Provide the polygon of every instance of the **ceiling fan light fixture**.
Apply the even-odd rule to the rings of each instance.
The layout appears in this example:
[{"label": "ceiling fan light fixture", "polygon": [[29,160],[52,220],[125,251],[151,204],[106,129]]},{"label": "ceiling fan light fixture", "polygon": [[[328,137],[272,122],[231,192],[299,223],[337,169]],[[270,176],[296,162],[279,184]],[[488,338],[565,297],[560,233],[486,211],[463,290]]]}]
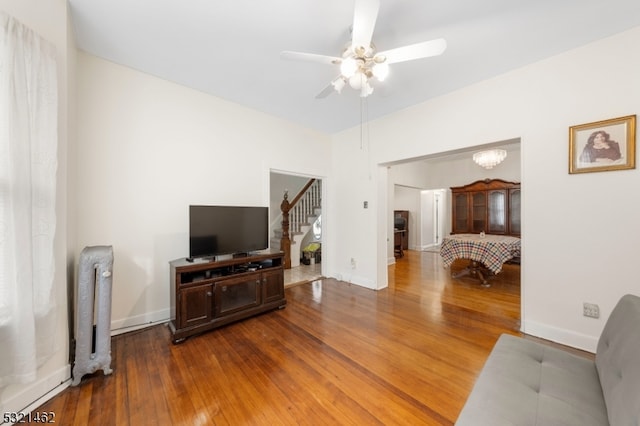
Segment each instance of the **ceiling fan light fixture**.
[{"label": "ceiling fan light fixture", "polygon": [[358,64],[353,57],[346,57],[342,62],[340,66],[340,70],[342,75],[348,79],[354,75],[358,69]]},{"label": "ceiling fan light fixture", "polygon": [[386,62],[383,62],[379,63],[375,63],[372,68],[371,71],[374,76],[381,82],[385,80],[389,73],[389,66]]},{"label": "ceiling fan light fixture", "polygon": [[502,149],[494,149],[473,153],[473,161],[482,167],[486,169],[491,169],[502,162],[507,156],[506,150]]},{"label": "ceiling fan light fixture", "polygon": [[366,83],[366,77],[360,72],[356,72],[356,73],[352,75],[349,79],[349,86],[355,90],[359,90],[363,87],[363,83]]},{"label": "ceiling fan light fixture", "polygon": [[441,54],[446,48],[446,41],[442,39],[431,40],[378,52],[372,40],[373,33],[380,8],[381,0],[355,0],[355,5],[353,19],[353,24],[350,29],[351,35],[351,40],[344,44],[340,57],[309,53],[284,51],[280,56],[285,59],[299,59],[333,65],[339,65],[340,74],[325,87],[315,98],[319,99],[324,98],[334,91],[341,92],[348,82],[350,87],[360,92],[360,97],[365,97],[373,93],[372,79],[377,79],[374,84],[385,81],[390,71],[390,64],[435,56]]},{"label": "ceiling fan light fixture", "polygon": [[366,79],[363,78],[363,79],[360,91],[360,97],[366,97],[372,94],[373,92],[373,88]]},{"label": "ceiling fan light fixture", "polygon": [[368,51],[365,47],[361,46],[358,46],[353,48],[353,51],[356,57],[361,58],[365,56]]},{"label": "ceiling fan light fixture", "polygon": [[332,85],[336,91],[336,92],[341,93],[341,92],[344,87],[346,83],[344,79],[345,78],[340,77],[338,78],[332,82]]}]

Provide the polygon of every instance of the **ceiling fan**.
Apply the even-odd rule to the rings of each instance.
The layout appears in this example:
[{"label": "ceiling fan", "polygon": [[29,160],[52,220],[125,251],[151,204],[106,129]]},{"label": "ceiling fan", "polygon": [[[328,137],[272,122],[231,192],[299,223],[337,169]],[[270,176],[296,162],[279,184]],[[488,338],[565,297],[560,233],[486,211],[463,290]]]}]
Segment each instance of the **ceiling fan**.
[{"label": "ceiling fan", "polygon": [[318,54],[288,51],[281,52],[281,59],[309,61],[340,66],[340,74],[315,97],[324,98],[334,91],[340,93],[347,83],[354,89],[360,91],[360,97],[366,97],[373,93],[372,78],[383,82],[389,72],[389,64],[397,63],[439,55],[443,53],[447,45],[445,40],[441,38],[405,46],[381,52],[377,52],[375,47],[371,41],[380,5],[380,0],[355,0],[355,7],[351,41],[347,43],[340,57],[327,56]]}]

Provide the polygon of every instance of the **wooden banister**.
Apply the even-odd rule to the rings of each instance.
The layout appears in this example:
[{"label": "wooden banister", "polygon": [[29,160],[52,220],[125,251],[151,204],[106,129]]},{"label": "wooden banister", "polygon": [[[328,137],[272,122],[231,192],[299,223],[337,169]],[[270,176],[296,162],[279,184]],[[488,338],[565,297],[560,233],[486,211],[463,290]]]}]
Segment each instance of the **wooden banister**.
[{"label": "wooden banister", "polygon": [[288,200],[288,191],[285,190],[282,203],[281,202],[282,220],[282,234],[280,244],[281,249],[284,253],[283,264],[284,269],[291,269],[291,242],[289,234],[289,218],[290,204]]},{"label": "wooden banister", "polygon": [[282,214],[282,235],[280,243],[281,250],[284,252],[284,269],[291,269],[291,249],[290,228],[289,213],[316,180],[315,178],[309,180],[301,190],[290,203],[288,200],[288,191],[285,190],[282,203],[280,207]]},{"label": "wooden banister", "polygon": [[310,179],[308,183],[306,184],[305,185],[290,204],[290,205],[289,209],[293,208],[310,187],[316,180],[315,177],[314,179]]}]

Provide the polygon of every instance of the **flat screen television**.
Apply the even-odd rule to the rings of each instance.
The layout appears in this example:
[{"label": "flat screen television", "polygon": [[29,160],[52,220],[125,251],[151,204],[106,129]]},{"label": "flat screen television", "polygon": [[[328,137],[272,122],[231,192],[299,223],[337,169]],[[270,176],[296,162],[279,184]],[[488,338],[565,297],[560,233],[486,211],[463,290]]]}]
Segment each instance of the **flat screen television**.
[{"label": "flat screen television", "polygon": [[190,258],[212,257],[227,254],[247,253],[268,248],[269,242],[268,234],[269,224],[268,207],[221,206],[201,205],[189,205],[189,252]]}]

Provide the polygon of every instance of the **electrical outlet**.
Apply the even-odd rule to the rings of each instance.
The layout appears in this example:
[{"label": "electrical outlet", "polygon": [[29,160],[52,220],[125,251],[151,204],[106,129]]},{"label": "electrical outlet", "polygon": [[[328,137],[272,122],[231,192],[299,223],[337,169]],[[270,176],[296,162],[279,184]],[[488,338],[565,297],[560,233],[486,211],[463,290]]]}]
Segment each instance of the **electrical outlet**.
[{"label": "electrical outlet", "polygon": [[588,303],[584,302],[583,305],[583,315],[587,317],[598,318],[599,318],[599,306],[596,304]]},{"label": "electrical outlet", "polygon": [[356,262],[355,258],[351,258],[351,268],[354,269],[356,268]]}]

